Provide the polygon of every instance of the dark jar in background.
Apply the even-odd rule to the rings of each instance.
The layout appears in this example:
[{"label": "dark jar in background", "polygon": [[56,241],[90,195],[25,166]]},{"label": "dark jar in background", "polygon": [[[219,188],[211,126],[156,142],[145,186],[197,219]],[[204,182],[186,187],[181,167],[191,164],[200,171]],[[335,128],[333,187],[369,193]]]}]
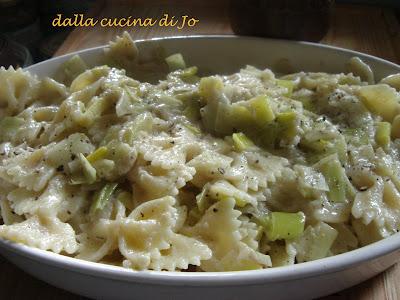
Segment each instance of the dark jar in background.
[{"label": "dark jar in background", "polygon": [[230,15],[231,25],[234,32],[239,35],[247,35],[291,39],[313,41],[318,41],[322,39],[327,32],[329,26],[330,16],[333,9],[334,0],[230,0]]}]

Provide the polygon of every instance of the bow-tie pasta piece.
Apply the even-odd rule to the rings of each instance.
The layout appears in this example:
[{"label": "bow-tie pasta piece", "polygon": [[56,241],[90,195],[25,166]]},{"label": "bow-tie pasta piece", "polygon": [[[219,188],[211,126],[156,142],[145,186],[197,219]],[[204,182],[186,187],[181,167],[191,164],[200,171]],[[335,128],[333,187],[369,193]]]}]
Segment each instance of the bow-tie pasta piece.
[{"label": "bow-tie pasta piece", "polygon": [[7,197],[11,207],[15,213],[22,216],[24,215],[28,215],[57,216],[61,221],[65,222],[72,218],[77,212],[85,206],[86,194],[88,194],[79,187],[68,185],[64,177],[62,176],[56,176],[51,179],[43,192],[32,193],[32,192],[23,188],[18,188],[10,192]]},{"label": "bow-tie pasta piece", "polygon": [[235,201],[231,198],[219,201],[209,208],[197,224],[191,228],[189,227],[184,229],[184,233],[199,239],[208,245],[212,251],[212,255],[211,259],[203,261],[200,266],[203,271],[227,271],[253,269],[258,269],[272,266],[270,257],[255,250],[254,240],[250,244],[247,237],[251,232],[244,234],[245,228],[241,228],[243,222],[238,219],[241,214],[240,211],[234,209]]},{"label": "bow-tie pasta piece", "polygon": [[44,250],[50,250],[56,253],[64,251],[69,254],[77,252],[78,246],[73,228],[67,223],[61,222],[57,217],[49,216],[34,215],[22,222],[11,225],[0,225],[0,237],[16,242]]},{"label": "bow-tie pasta piece", "polygon": [[43,189],[55,173],[55,168],[49,165],[45,162],[46,152],[43,148],[35,150],[30,148],[26,149],[23,149],[9,153],[8,157],[4,159],[0,168],[0,178],[11,184],[33,191],[39,191]]},{"label": "bow-tie pasta piece", "polygon": [[125,259],[123,266],[140,270],[145,269],[174,271],[188,268],[189,264],[198,266],[203,261],[211,258],[211,250],[203,243],[198,240],[179,234],[177,226],[182,211],[174,207],[176,200],[172,197],[165,197],[160,199],[154,200],[144,203],[139,206],[125,219],[121,220],[121,229],[119,240],[119,248]]},{"label": "bow-tie pasta piece", "polygon": [[258,191],[264,189],[268,186],[268,183],[273,183],[282,176],[282,172],[289,164],[288,160],[281,157],[270,155],[266,157],[258,153],[249,151],[244,153],[239,154],[235,152],[231,154],[233,161],[230,168],[227,169],[225,177],[232,181],[237,187],[245,191]]}]

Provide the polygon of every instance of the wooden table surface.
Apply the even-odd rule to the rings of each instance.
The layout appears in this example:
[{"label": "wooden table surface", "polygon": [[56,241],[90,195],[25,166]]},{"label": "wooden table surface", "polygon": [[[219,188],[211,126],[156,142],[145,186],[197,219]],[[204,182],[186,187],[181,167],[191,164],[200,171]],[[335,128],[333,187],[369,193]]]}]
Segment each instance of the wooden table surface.
[{"label": "wooden table surface", "polygon": [[[210,1],[206,4],[201,0],[190,1],[190,7],[185,0],[173,1],[149,1],[141,0],[139,1],[98,1],[91,11],[91,15],[97,18],[106,17],[140,16],[159,17],[166,13],[177,16],[186,15],[193,16],[200,20],[197,26],[180,30],[173,28],[158,27],[132,28],[128,30],[132,35],[134,39],[139,39],[166,36],[204,34],[233,34],[227,13],[227,1]],[[381,8],[358,6],[341,5],[336,7],[332,17],[330,29],[321,43],[347,48],[371,54],[400,64],[400,26],[393,11]],[[73,300],[84,299],[48,285],[24,273],[0,257],[0,289],[4,299],[46,299]],[[399,263],[382,274],[348,290],[323,298],[325,300],[361,299],[363,300],[400,299],[400,265]],[[82,49],[105,44],[125,29],[119,28],[79,28],[73,31],[55,54],[59,55]]]}]

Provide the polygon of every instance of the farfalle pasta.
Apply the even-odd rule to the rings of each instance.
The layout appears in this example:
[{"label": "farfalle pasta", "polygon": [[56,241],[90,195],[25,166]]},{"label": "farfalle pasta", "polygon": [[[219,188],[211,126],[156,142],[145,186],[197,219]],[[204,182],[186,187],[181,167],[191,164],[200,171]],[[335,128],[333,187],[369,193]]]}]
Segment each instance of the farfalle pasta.
[{"label": "farfalle pasta", "polygon": [[115,265],[134,270],[219,272],[270,268],[300,263],[346,252],[395,234],[400,228],[400,100],[398,75],[392,75],[376,83],[371,68],[358,58],[349,60],[347,73],[336,74],[303,72],[281,76],[268,69],[262,70],[248,65],[233,75],[201,76],[197,66],[187,66],[181,54],[175,54],[165,58],[160,50],[142,55],[126,32],[104,50],[103,65],[90,67],[77,55],[62,65],[55,79],[41,78],[21,69],[0,69],[0,238],[84,260]]}]

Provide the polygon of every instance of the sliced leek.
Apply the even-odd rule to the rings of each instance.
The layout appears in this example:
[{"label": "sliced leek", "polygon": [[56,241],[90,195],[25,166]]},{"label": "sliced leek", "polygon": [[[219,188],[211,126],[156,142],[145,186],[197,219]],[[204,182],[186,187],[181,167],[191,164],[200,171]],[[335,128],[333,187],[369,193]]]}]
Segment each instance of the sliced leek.
[{"label": "sliced leek", "polygon": [[167,57],[165,60],[169,67],[170,71],[173,71],[186,68],[186,64],[182,55],[183,54],[177,53]]},{"label": "sliced leek", "polygon": [[377,122],[376,125],[376,129],[375,140],[378,145],[385,148],[386,147],[390,144],[391,128],[391,124],[387,122]]},{"label": "sliced leek", "polygon": [[235,150],[239,152],[245,151],[245,150],[254,146],[254,144],[251,139],[248,138],[245,134],[240,132],[241,133],[234,133],[232,136],[233,141]]},{"label": "sliced leek", "polygon": [[291,97],[293,93],[293,91],[295,84],[293,81],[289,80],[277,79],[276,82],[278,86],[283,87],[287,89],[287,91],[284,95],[287,97]]},{"label": "sliced leek", "polygon": [[106,157],[108,153],[108,151],[107,147],[103,146],[101,147],[100,147],[86,157],[87,161],[90,163],[94,163],[94,162],[102,159]]},{"label": "sliced leek", "polygon": [[93,200],[92,204],[90,208],[90,213],[93,214],[100,210],[102,210],[111,199],[112,195],[117,187],[119,183],[106,183],[101,190],[96,193]]},{"label": "sliced leek", "polygon": [[293,239],[299,237],[303,233],[304,229],[305,220],[305,216],[303,212],[294,213],[282,212],[271,212],[268,216],[264,221],[264,229],[269,240],[273,241],[281,239]]}]

